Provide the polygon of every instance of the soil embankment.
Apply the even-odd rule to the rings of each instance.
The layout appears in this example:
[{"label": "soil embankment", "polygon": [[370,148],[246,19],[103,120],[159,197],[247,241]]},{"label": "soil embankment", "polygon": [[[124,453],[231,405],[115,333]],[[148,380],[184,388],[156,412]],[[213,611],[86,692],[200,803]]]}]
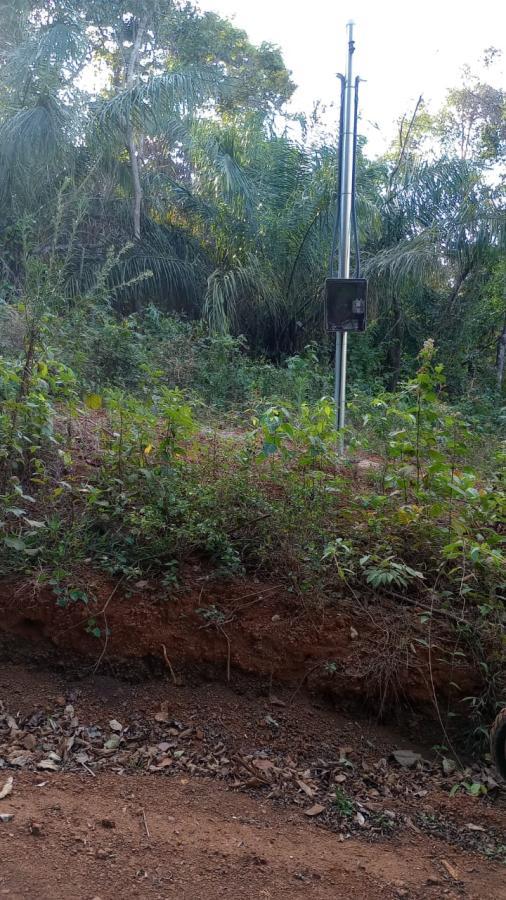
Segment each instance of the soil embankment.
[{"label": "soil embankment", "polygon": [[434,696],[447,704],[480,691],[481,675],[472,662],[456,649],[454,635],[446,629],[444,619],[435,619],[429,633],[418,608],[387,601],[381,606],[360,606],[353,598],[340,600],[335,607],[313,608],[310,598],[296,598],[276,585],[255,582],[210,580],[195,571],[187,574],[183,587],[170,594],[156,582],[142,581],[131,587],[118,580],[107,581],[92,572],[80,581],[87,586],[88,604],[69,601],[65,607],[58,605],[52,588],[17,582],[0,584],[0,629],[3,634],[4,652],[19,654],[19,639],[24,642],[31,656],[52,656],[75,667],[77,658],[85,666],[144,675],[170,670],[176,680],[190,668],[221,680],[230,680],[234,671],[257,676],[270,681],[313,686],[343,700],[355,700],[378,711],[404,701],[434,710]]}]

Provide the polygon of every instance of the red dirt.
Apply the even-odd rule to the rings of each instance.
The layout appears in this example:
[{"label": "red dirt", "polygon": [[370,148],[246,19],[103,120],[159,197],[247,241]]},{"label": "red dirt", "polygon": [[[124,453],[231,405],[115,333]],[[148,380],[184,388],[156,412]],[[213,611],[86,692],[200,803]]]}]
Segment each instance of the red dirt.
[{"label": "red dirt", "polygon": [[[170,595],[159,584],[143,581],[127,591],[122,583],[107,581],[93,572],[84,573],[80,581],[95,601],[87,606],[77,602],[64,609],[58,607],[52,590],[23,583],[0,583],[0,630],[28,639],[36,648],[49,642],[61,652],[70,651],[96,662],[159,659],[164,667],[164,650],[175,670],[193,665],[207,668],[220,678],[226,677],[228,669],[294,683],[307,682],[339,697],[357,698],[362,705],[371,702],[375,709],[386,699],[391,703],[403,699],[432,708],[434,688],[446,700],[451,684],[460,686],[460,697],[479,693],[481,676],[461,654],[451,658],[451,644],[443,626],[433,626],[432,670],[428,664],[425,629],[420,625],[420,609],[386,603],[382,608],[358,608],[355,599],[340,599],[335,608],[313,609],[310,600],[297,599],[276,585],[240,580],[221,582],[208,579],[196,565],[185,574],[184,589]],[[86,622],[94,616],[107,640],[100,640],[86,633]],[[206,618],[202,611],[215,607],[221,618]]]},{"label": "red dirt", "polygon": [[[411,900],[504,897],[504,868],[442,836],[436,838],[406,824],[392,836],[369,843],[366,836],[339,836],[305,817],[302,806],[267,800],[265,789],[252,793],[229,789],[220,781],[178,773],[116,774],[101,770],[95,774],[31,772],[13,769],[0,772],[0,789],[9,773],[15,778],[12,794],[0,803],[0,811],[15,814],[12,822],[0,825],[2,863],[0,870],[0,895],[17,900],[82,900],[128,898],[193,898],[197,900],[283,898],[370,898],[374,900],[403,897]],[[80,721],[104,723],[113,716],[125,723],[140,717],[149,720],[165,698],[174,717],[199,724],[205,731],[219,730],[227,744],[236,749],[282,747],[296,758],[335,754],[339,745],[349,744],[368,760],[388,753],[392,747],[406,746],[406,740],[390,730],[365,722],[353,722],[307,702],[301,692],[292,706],[274,708],[281,728],[274,736],[262,723],[269,702],[256,696],[252,686],[239,697],[225,686],[211,685],[198,688],[179,688],[160,682],[132,686],[107,676],[70,684],[63,676],[9,664],[0,666],[0,697],[13,713],[18,708],[26,715],[35,708],[53,709],[65,699],[73,702]],[[469,822],[497,830],[504,822],[504,799],[491,806],[483,800],[464,796],[451,798],[436,785],[421,799],[400,793],[398,803],[411,805],[413,817],[418,807],[429,815],[443,815],[463,835]],[[413,723],[414,732],[421,733],[420,723]],[[387,803],[397,810],[395,798]]]},{"label": "red dirt", "polygon": [[[243,795],[231,794],[215,784],[102,776],[94,781],[84,776],[53,777],[41,788],[36,786],[42,779],[32,774],[20,777],[11,807],[16,813],[14,823],[3,833],[0,895],[39,900],[142,898],[250,898],[337,898],[439,897],[500,898],[504,874],[495,866],[435,845],[429,839],[409,838],[388,846],[368,845],[353,839],[340,843],[334,835],[306,824],[299,813],[290,815]],[[440,861],[442,852],[462,880],[453,886]],[[31,834],[30,823],[42,823],[42,835]],[[103,828],[103,820],[113,820],[115,828]]]}]

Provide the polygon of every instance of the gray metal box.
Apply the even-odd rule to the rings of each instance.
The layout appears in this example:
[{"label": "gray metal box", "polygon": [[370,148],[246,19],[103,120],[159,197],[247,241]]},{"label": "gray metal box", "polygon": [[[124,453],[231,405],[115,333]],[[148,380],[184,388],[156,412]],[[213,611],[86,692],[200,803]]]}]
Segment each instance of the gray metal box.
[{"label": "gray metal box", "polygon": [[367,316],[367,280],[359,278],[347,279],[332,277],[326,279],[325,288],[325,310],[327,330],[332,333],[348,331],[364,332],[366,328]]}]

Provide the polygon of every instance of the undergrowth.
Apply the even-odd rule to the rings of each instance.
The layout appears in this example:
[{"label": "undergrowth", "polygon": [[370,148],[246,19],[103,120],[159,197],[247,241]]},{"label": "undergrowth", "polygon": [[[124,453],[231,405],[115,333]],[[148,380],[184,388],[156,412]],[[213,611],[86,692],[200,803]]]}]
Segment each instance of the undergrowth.
[{"label": "undergrowth", "polygon": [[[476,728],[504,698],[504,524],[506,507],[503,478],[506,448],[491,426],[483,437],[468,416],[445,401],[445,374],[430,340],[421,349],[418,372],[396,393],[379,392],[375,397],[357,396],[351,404],[347,459],[338,459],[333,403],[324,393],[326,382],[314,347],[280,367],[243,360],[241,347],[233,339],[209,337],[180,322],[162,322],[154,315],[144,326],[142,339],[131,342],[135,319],[111,326],[106,350],[91,344],[92,352],[78,360],[80,341],[59,336],[65,351],[58,355],[50,349],[59,324],[32,305],[22,330],[21,349],[0,362],[0,484],[2,511],[0,569],[4,575],[28,576],[51,586],[60,605],[88,602],[79,580],[79,567],[90,566],[127,581],[148,575],[160,579],[169,594],[177,588],[185,562],[198,559],[215,575],[251,575],[274,579],[305,608],[322,609],[329,604],[373,608],[384,599],[417,609],[429,642],[432,619],[443,616],[455,633],[455,653],[472,655],[484,672],[482,695],[468,699]],[[235,404],[236,413],[221,430],[219,415]],[[370,467],[360,474],[355,464],[362,457]],[[100,630],[90,615],[90,634]],[[172,340],[175,355],[167,356]]]}]

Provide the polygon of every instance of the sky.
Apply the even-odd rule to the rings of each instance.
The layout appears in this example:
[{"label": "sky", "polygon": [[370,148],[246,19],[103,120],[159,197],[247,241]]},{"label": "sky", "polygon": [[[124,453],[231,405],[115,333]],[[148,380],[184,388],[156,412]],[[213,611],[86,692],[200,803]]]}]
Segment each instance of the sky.
[{"label": "sky", "polygon": [[485,77],[498,87],[506,83],[506,4],[501,0],[426,0],[416,3],[405,0],[289,0],[196,0],[201,10],[212,10],[233,20],[236,25],[244,29],[255,44],[264,40],[281,46],[285,62],[298,86],[291,105],[292,109],[309,112],[317,100],[329,107],[326,114],[328,125],[332,128],[337,121],[339,88],[336,73],[345,69],[347,49],[346,24],[351,18],[355,24],[355,73],[364,79],[360,92],[361,133],[367,136],[369,153],[374,155],[386,149],[395,132],[398,118],[412,111],[420,93],[433,111],[441,104],[448,88],[458,85],[462,66],[468,62],[479,73],[479,62],[486,48],[493,46],[503,50],[503,57]]}]

